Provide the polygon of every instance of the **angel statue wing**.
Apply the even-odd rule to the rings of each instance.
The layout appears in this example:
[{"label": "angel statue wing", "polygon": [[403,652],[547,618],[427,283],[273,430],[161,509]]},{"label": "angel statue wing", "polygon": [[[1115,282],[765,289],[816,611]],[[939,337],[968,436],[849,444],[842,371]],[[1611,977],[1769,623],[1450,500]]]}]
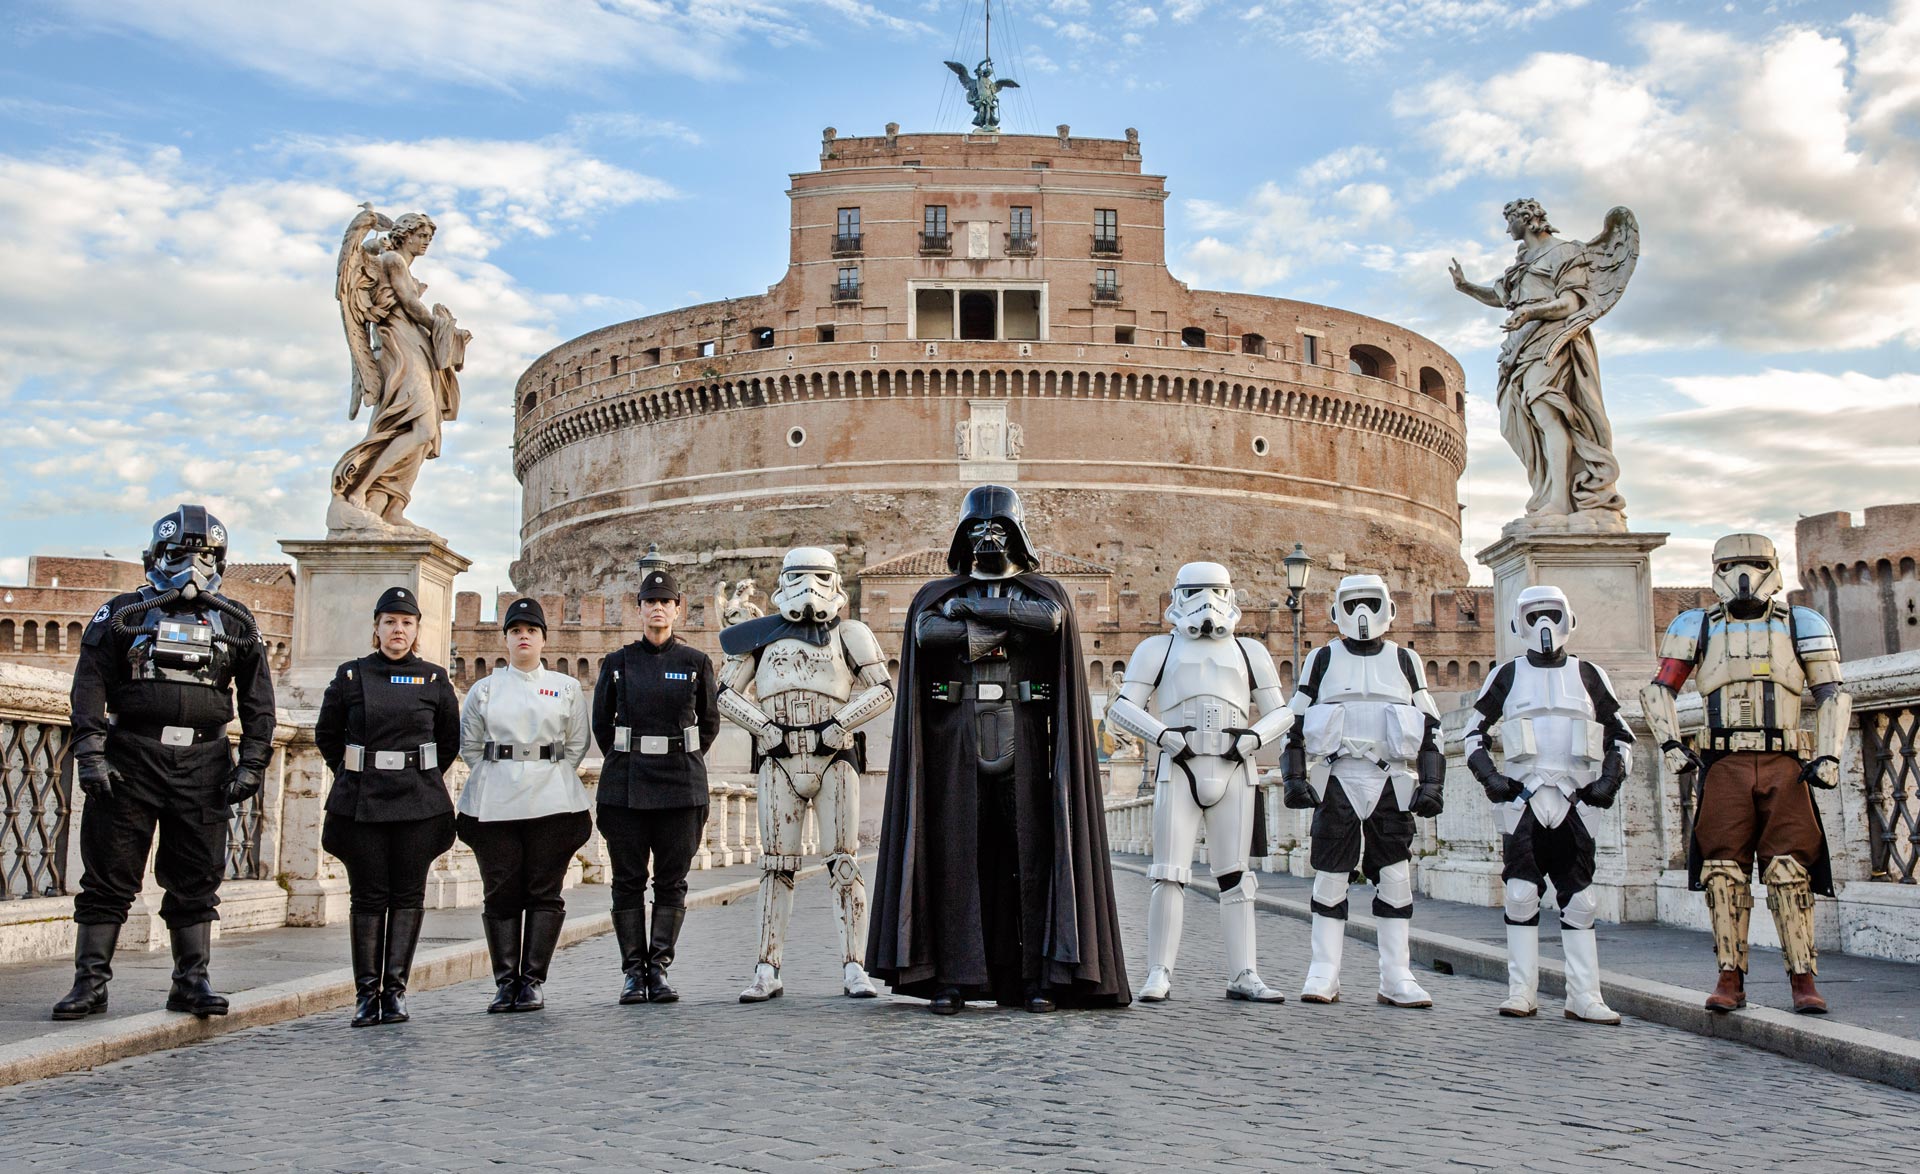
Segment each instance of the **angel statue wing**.
[{"label": "angel statue wing", "polygon": [[369,322],[374,319],[374,301],[377,279],[374,269],[375,257],[362,246],[369,232],[391,230],[392,219],[373,210],[370,204],[363,204],[345,231],[339,253],[336,274],[336,298],[340,302],[342,321],[352,362],[349,408],[349,420],[355,418],[363,402],[377,394],[381,379],[368,331]]},{"label": "angel statue wing", "polygon": [[1616,206],[1607,213],[1601,232],[1586,243],[1588,270],[1588,298],[1583,307],[1563,321],[1562,328],[1550,351],[1555,353],[1568,341],[1609,312],[1620,299],[1635,269],[1640,248],[1640,233],[1635,215],[1625,206]]},{"label": "angel statue wing", "polygon": [[978,87],[976,81],[968,69],[960,63],[952,61],[945,61],[946,66],[959,78],[970,101],[978,97]]},{"label": "angel statue wing", "polygon": [[996,79],[995,84],[997,90],[1002,90],[1014,88],[1020,88],[1020,83],[1011,79]]}]

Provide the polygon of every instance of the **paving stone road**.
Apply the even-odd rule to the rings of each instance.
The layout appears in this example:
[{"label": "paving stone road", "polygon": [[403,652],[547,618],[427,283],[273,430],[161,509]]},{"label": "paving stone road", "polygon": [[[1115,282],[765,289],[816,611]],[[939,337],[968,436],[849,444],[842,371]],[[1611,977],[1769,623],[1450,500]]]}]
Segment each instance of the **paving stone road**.
[{"label": "paving stone road", "polygon": [[[1306,926],[1278,915],[1261,916],[1263,974],[1291,996],[1283,1007],[1226,1003],[1213,901],[1192,895],[1175,1001],[1156,1007],[1044,1016],[979,1008],[942,1020],[909,1001],[839,998],[826,886],[802,886],[782,1001],[750,1008],[733,1002],[750,973],[757,916],[751,902],[691,915],[674,977],[686,1000],[675,1006],[618,1007],[610,937],[561,953],[542,1014],[486,1016],[486,983],[415,995],[412,1025],[352,1031],[345,1013],[326,1014],[0,1092],[0,1169],[171,1170],[717,1169],[750,1171],[995,1169],[1092,1171],[1298,1168],[1316,1170],[1839,1170],[1911,1154],[1920,1097],[1733,1044],[1644,1023],[1609,1030],[1555,1018],[1503,1021],[1491,1013],[1503,989],[1486,981],[1422,973],[1439,1006],[1423,1013],[1376,1006],[1372,950],[1351,948],[1344,975],[1349,1003],[1309,1008],[1293,998],[1305,968]],[[1144,975],[1145,879],[1117,874],[1133,979]]]}]

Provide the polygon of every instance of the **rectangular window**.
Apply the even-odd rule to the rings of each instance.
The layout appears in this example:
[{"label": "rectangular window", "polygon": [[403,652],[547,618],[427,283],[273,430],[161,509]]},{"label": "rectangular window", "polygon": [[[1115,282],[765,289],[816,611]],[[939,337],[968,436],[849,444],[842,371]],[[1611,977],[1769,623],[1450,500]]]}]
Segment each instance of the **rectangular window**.
[{"label": "rectangular window", "polygon": [[938,235],[943,236],[948,233],[947,206],[924,206],[924,231],[930,236]]},{"label": "rectangular window", "polygon": [[1117,270],[1112,268],[1098,268],[1095,270],[1094,297],[1095,301],[1117,301],[1119,296],[1117,274]]},{"label": "rectangular window", "polygon": [[1302,335],[1302,362],[1309,365],[1318,365],[1320,361],[1319,339],[1313,335]]},{"label": "rectangular window", "polygon": [[1135,337],[1135,328],[1131,326],[1116,326],[1114,332],[1114,342],[1123,345],[1130,345],[1134,343]]},{"label": "rectangular window", "polygon": [[1118,230],[1117,209],[1095,209],[1093,249],[1096,253],[1116,254],[1120,252],[1120,242]]},{"label": "rectangular window", "polygon": [[821,325],[817,327],[817,340],[822,343],[831,343],[835,341],[835,327],[831,325]]},{"label": "rectangular window", "polygon": [[946,253],[951,251],[951,244],[946,205],[924,205],[922,233],[920,239],[921,251],[927,253]]},{"label": "rectangular window", "polygon": [[861,227],[861,209],[855,208],[838,208],[833,251],[838,254],[859,252],[862,246]]},{"label": "rectangular window", "polygon": [[697,344],[697,357],[705,358],[714,356],[715,351],[715,343],[712,341],[703,341]]},{"label": "rectangular window", "polygon": [[839,268],[834,294],[835,301],[858,301],[860,296],[860,287],[859,268],[851,266]]},{"label": "rectangular window", "polygon": [[1010,208],[1007,250],[1010,255],[1031,255],[1035,250],[1035,244],[1033,228],[1033,209],[1029,206]]},{"label": "rectangular window", "polygon": [[656,366],[661,363],[662,355],[661,348],[657,347],[644,349],[643,353],[646,363],[650,366]]}]

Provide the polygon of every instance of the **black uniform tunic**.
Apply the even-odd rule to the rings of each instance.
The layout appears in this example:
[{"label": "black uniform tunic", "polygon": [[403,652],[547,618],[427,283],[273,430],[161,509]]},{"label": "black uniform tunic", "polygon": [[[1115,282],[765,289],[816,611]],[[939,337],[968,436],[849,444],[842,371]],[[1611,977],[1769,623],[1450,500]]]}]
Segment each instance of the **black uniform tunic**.
[{"label": "black uniform tunic", "polygon": [[[114,632],[110,616],[141,598],[140,591],[117,595],[97,612],[84,633],[71,691],[71,722],[76,752],[84,754],[103,746],[108,765],[118,775],[109,797],[87,800],[82,816],[81,843],[84,874],[74,906],[77,924],[122,924],[143,880],[146,860],[156,829],[160,834],[155,876],[165,891],[160,914],[170,927],[184,928],[217,918],[218,887],[225,874],[229,809],[224,792],[234,761],[224,729],[238,711],[242,728],[238,762],[263,772],[271,761],[276,709],[264,646],[258,641],[222,653],[225,666],[207,682],[135,678],[134,634]],[[165,726],[188,727],[196,732],[191,745],[166,745],[159,739]],[[196,620],[207,608],[176,602],[162,613]],[[250,619],[244,606],[225,601]],[[147,616],[130,621],[136,629]]]},{"label": "black uniform tunic", "polygon": [[[650,860],[656,908],[684,906],[688,870],[699,847],[708,812],[708,781],[704,755],[718,735],[717,680],[709,656],[674,637],[662,646],[641,639],[606,657],[595,690],[592,715],[593,734],[605,757],[598,792],[598,821],[613,870],[612,905],[617,911],[644,907]],[[670,752],[659,756],[637,753],[642,736],[668,737]],[[614,750],[616,726],[629,727],[631,752]],[[689,728],[697,728],[697,745],[684,745],[684,733]]]}]

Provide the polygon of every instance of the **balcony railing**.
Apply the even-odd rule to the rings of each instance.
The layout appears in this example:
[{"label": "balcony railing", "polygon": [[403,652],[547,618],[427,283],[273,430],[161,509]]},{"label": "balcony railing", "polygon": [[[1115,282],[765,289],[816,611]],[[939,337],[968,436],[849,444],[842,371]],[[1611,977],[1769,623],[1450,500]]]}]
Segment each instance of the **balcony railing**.
[{"label": "balcony railing", "polygon": [[1032,233],[1011,233],[1006,234],[1006,251],[1009,256],[1031,256],[1037,254],[1037,239]]},{"label": "balcony railing", "polygon": [[1092,252],[1094,256],[1112,256],[1116,257],[1122,255],[1121,241],[1119,236],[1095,234],[1092,239]]},{"label": "balcony railing", "polygon": [[861,284],[857,282],[848,283],[842,282],[835,285],[833,293],[833,302],[838,303],[858,303],[861,299]]},{"label": "balcony railing", "polygon": [[863,235],[859,233],[842,233],[835,236],[833,240],[832,253],[836,256],[858,254],[862,252]]},{"label": "balcony railing", "polygon": [[923,232],[919,233],[919,252],[925,255],[950,255],[952,250],[952,234],[948,232]]},{"label": "balcony railing", "polygon": [[1110,285],[1094,284],[1093,289],[1093,301],[1098,302],[1105,302],[1116,303],[1121,301],[1121,292],[1118,285]]}]

